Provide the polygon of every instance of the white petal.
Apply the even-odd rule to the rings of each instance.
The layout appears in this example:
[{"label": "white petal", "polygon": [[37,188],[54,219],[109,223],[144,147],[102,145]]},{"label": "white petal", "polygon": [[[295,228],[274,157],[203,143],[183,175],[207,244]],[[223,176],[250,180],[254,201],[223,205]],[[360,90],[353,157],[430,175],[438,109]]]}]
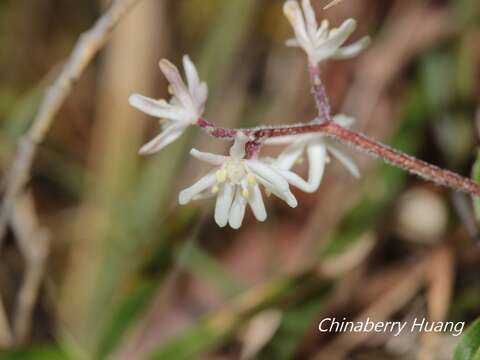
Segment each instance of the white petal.
[{"label": "white petal", "polygon": [[202,82],[195,90],[193,94],[194,100],[196,104],[198,107],[199,114],[197,115],[201,116],[203,113],[205,109],[205,104],[208,97],[208,87],[206,83]]},{"label": "white petal", "polygon": [[277,188],[279,192],[288,191],[289,187],[288,182],[279,175],[272,167],[265,163],[261,161],[255,160],[247,160],[246,162],[247,166],[251,172],[260,177],[268,181],[272,186]]},{"label": "white petal", "polygon": [[295,173],[287,170],[277,169],[280,173],[288,182],[290,184],[305,192],[310,193],[314,193],[317,189],[309,183],[307,182],[298,175]]},{"label": "white petal", "polygon": [[297,41],[305,48],[309,47],[311,43],[311,40],[308,35],[305,25],[305,21],[303,17],[302,12],[299,5],[296,0],[289,0],[284,3],[283,10],[285,15],[291,24],[295,33]]},{"label": "white petal", "polygon": [[147,114],[159,118],[163,118],[180,121],[184,120],[186,114],[184,110],[180,108],[171,105],[164,101],[158,101],[138,94],[134,94],[129,97],[129,103],[130,105]]},{"label": "white petal", "polygon": [[328,40],[325,40],[317,49],[316,47],[315,56],[316,60],[319,61],[324,60],[333,56],[336,52],[348,38],[352,34],[356,27],[356,21],[353,19],[347,19],[337,30],[331,31]]},{"label": "white petal", "polygon": [[241,226],[244,218],[247,200],[242,196],[240,189],[236,194],[236,195],[229,213],[229,225],[234,229],[239,229]]},{"label": "white petal", "polygon": [[196,149],[191,149],[190,154],[194,157],[202,161],[209,163],[213,165],[221,165],[225,162],[227,161],[227,157],[220,155],[209,153],[199,151]]},{"label": "white petal", "polygon": [[360,176],[360,172],[357,165],[356,164],[351,158],[351,157],[347,155],[331,144],[329,147],[328,145],[328,151],[334,155],[347,169],[354,177],[359,178]]},{"label": "white petal", "polygon": [[167,60],[165,59],[160,61],[160,67],[162,71],[172,87],[174,91],[174,96],[177,97],[183,106],[188,109],[194,109],[194,105],[190,94],[176,66]]},{"label": "white petal", "polygon": [[139,150],[139,154],[143,155],[147,155],[152,154],[159,151],[179,138],[183,133],[186,128],[184,124],[171,123],[163,127],[163,131],[156,137],[152,140],[146,144]]},{"label": "white petal", "polygon": [[366,48],[370,45],[371,41],[369,37],[367,36],[365,37],[364,37],[358,41],[352,44],[338,49],[333,57],[333,58],[338,59],[348,59],[356,56]]},{"label": "white petal", "polygon": [[317,190],[321,183],[323,176],[325,168],[326,158],[326,146],[322,143],[314,143],[307,147],[308,160],[309,164],[309,171],[308,182],[313,192]]},{"label": "white petal", "polygon": [[216,182],[215,172],[210,172],[194,184],[188,188],[180,192],[179,197],[179,204],[184,205],[190,202],[194,197],[210,187],[212,187]]},{"label": "white petal", "polygon": [[289,170],[294,166],[296,162],[302,155],[304,151],[304,144],[294,143],[285,149],[278,157],[275,161],[275,166],[279,167],[280,169]]},{"label": "white petal", "polygon": [[317,31],[318,24],[317,23],[316,19],[315,12],[311,4],[310,0],[303,0],[302,5],[306,21],[307,30],[310,37],[310,38],[314,38]]},{"label": "white petal", "polygon": [[300,45],[296,38],[293,38],[289,39],[285,41],[285,45],[288,47],[299,47]]},{"label": "white petal", "polygon": [[298,202],[295,197],[291,192],[290,190],[285,191],[281,192],[277,188],[267,181],[261,178],[256,179],[270,192],[277,197],[281,199],[287,203],[290,207],[294,208],[298,206]]},{"label": "white petal", "polygon": [[183,58],[183,64],[189,90],[191,94],[195,94],[195,90],[200,84],[200,80],[196,68],[191,60],[188,55],[184,55]]},{"label": "white petal", "polygon": [[217,197],[215,209],[215,220],[217,224],[221,227],[225,227],[227,225],[229,218],[230,209],[232,205],[233,198],[235,194],[235,185],[227,183],[221,187],[220,191]]},{"label": "white petal", "polygon": [[252,210],[254,215],[257,220],[262,222],[266,220],[267,219],[267,215],[260,188],[258,184],[256,184],[251,187],[251,192],[249,197],[248,198],[248,202]]}]

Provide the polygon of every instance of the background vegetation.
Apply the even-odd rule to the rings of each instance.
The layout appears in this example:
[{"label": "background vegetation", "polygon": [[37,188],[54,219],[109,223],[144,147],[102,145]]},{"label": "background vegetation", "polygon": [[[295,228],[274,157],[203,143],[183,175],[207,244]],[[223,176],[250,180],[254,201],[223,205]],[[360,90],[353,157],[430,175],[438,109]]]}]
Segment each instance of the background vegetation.
[{"label": "background vegetation", "polygon": [[[337,162],[330,164],[320,192],[312,195],[297,194],[300,205],[295,211],[273,198],[268,200],[269,221],[257,224],[249,213],[242,230],[219,229],[213,222],[211,202],[177,206],[177,192],[192,183],[206,169],[187,155],[192,146],[208,151],[225,151],[228,144],[208,139],[194,130],[159,154],[144,159],[136,154],[139,146],[159,131],[157,122],[128,107],[127,98],[134,91],[158,98],[167,96],[166,84],[156,64],[163,56],[179,64],[182,54],[190,54],[210,88],[207,117],[220,125],[235,127],[294,122],[312,118],[315,113],[303,54],[282,45],[292,31],[281,13],[281,0],[143,0],[117,29],[107,47],[86,72],[56,118],[55,125],[36,157],[31,182],[21,208],[30,221],[18,220],[3,243],[0,255],[0,291],[8,320],[18,337],[11,343],[0,328],[1,359],[145,359],[340,359],[347,356],[357,359],[450,359],[459,338],[448,334],[404,334],[396,338],[388,334],[320,334],[316,325],[324,317],[408,320],[416,317],[472,323],[480,314],[480,254],[478,225],[470,198],[424,182],[360,154],[354,155],[362,170],[362,180],[353,180]],[[360,22],[354,39],[370,33],[374,44],[358,59],[324,65],[324,79],[335,110],[357,117],[355,129],[435,164],[469,175],[475,160],[479,138],[480,1],[476,0],[348,0],[323,13],[325,2],[317,0],[318,14],[336,24],[351,16]],[[80,35],[99,17],[109,1],[1,0],[0,9],[0,165],[6,170],[16,149],[16,143],[32,121],[46,86],[52,81]],[[38,291],[28,292],[36,278],[42,282]]]}]

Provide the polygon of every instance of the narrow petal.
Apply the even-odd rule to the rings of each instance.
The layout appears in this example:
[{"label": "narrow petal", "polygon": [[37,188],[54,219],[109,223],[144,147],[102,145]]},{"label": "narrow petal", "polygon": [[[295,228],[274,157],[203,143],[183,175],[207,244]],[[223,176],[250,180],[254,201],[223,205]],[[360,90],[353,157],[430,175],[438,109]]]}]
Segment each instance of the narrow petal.
[{"label": "narrow petal", "polygon": [[331,145],[332,146],[328,146],[328,151],[338,159],[356,179],[360,177],[360,172],[358,167],[355,162],[351,159],[351,157],[347,155],[337,148],[335,146]]},{"label": "narrow petal", "polygon": [[164,131],[152,140],[146,144],[139,150],[139,154],[143,155],[147,155],[152,154],[161,150],[179,138],[183,133],[187,126],[180,124],[173,123],[163,127]]},{"label": "narrow petal", "polygon": [[220,155],[209,153],[199,151],[196,149],[191,149],[190,154],[194,157],[202,161],[209,163],[213,165],[222,165],[226,160],[227,162],[227,157]]},{"label": "narrow petal", "polygon": [[310,193],[314,193],[317,189],[309,183],[307,182],[298,175],[295,173],[287,170],[277,169],[280,173],[288,182],[290,184],[305,192]]},{"label": "narrow petal", "polygon": [[302,5],[306,21],[307,30],[310,37],[310,38],[314,38],[316,34],[318,26],[318,24],[316,20],[315,12],[313,8],[310,0],[303,0]]},{"label": "narrow petal", "polygon": [[281,169],[290,170],[294,166],[298,159],[300,159],[304,151],[304,144],[294,143],[288,147],[279,155],[275,161],[275,166]]},{"label": "narrow petal", "polygon": [[270,183],[264,179],[260,178],[257,178],[258,182],[264,186],[267,190],[277,197],[281,199],[287,203],[290,207],[294,208],[298,206],[298,202],[295,197],[291,192],[290,190],[285,191],[281,192],[274,186]]},{"label": "narrow petal", "polygon": [[210,172],[194,184],[188,188],[180,192],[179,197],[179,204],[184,205],[190,202],[194,197],[210,187],[212,187],[216,182],[215,172]]},{"label": "narrow petal", "polygon": [[293,28],[297,40],[303,48],[310,48],[311,41],[306,30],[305,21],[303,17],[302,12],[299,5],[296,0],[289,0],[284,3],[283,11],[285,15],[291,24]]},{"label": "narrow petal", "polygon": [[300,45],[296,38],[293,38],[289,39],[285,41],[285,45],[288,47],[299,47]]},{"label": "narrow petal", "polygon": [[328,39],[321,43],[317,48],[315,52],[315,57],[317,61],[320,61],[332,57],[353,32],[356,27],[356,21],[353,19],[348,19],[337,29],[331,31]]},{"label": "narrow petal", "polygon": [[229,213],[229,225],[234,229],[239,229],[241,226],[244,218],[246,206],[247,201],[242,195],[240,190],[238,190]]},{"label": "narrow petal", "polygon": [[252,172],[256,175],[268,181],[272,186],[277,188],[279,192],[288,191],[289,187],[288,182],[284,179],[270,166],[261,161],[255,160],[247,160],[246,162],[247,166],[250,170]]},{"label": "narrow petal", "polygon": [[364,37],[358,41],[352,44],[338,49],[333,57],[335,59],[348,59],[356,56],[369,46],[371,42],[370,38],[368,36]]},{"label": "narrow petal", "polygon": [[321,183],[323,176],[325,168],[326,158],[326,146],[322,143],[315,143],[308,146],[307,149],[309,168],[308,183],[311,188],[312,192],[316,191],[319,187]]},{"label": "narrow petal", "polygon": [[159,118],[163,118],[180,121],[185,118],[185,112],[180,108],[171,105],[164,101],[158,101],[138,94],[134,94],[129,97],[129,103],[130,105],[147,114]]},{"label": "narrow petal", "polygon": [[160,68],[169,82],[173,89],[175,97],[177,97],[183,106],[188,109],[193,109],[194,107],[190,94],[176,66],[167,60],[164,59],[160,61]]},{"label": "narrow petal", "polygon": [[267,219],[267,215],[262,195],[260,188],[258,184],[256,184],[251,187],[251,192],[249,197],[248,198],[248,202],[252,210],[254,215],[257,220],[262,222],[266,220]]},{"label": "narrow petal", "polygon": [[220,191],[217,197],[215,209],[215,220],[217,224],[221,227],[225,227],[227,225],[229,218],[230,210],[235,192],[235,185],[227,183],[221,187]]},{"label": "narrow petal", "polygon": [[200,80],[195,66],[188,55],[184,55],[183,58],[183,64],[186,77],[189,90],[192,95],[194,93],[196,88],[200,85]]}]

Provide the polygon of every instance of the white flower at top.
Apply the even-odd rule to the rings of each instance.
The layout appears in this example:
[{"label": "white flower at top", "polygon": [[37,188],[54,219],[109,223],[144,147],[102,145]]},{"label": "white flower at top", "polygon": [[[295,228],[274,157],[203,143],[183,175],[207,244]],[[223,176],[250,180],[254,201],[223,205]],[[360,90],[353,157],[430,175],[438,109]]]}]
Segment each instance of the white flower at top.
[{"label": "white flower at top", "polygon": [[316,64],[329,58],[340,59],[344,59],[354,57],[364,49],[370,42],[369,37],[364,37],[350,46],[341,47],[356,28],[356,21],[353,19],[347,19],[339,28],[329,29],[329,24],[327,20],[323,20],[319,28],[316,18],[315,13],[311,4],[310,0],[302,0],[303,13],[297,0],[287,0],[284,5],[284,12],[294,30],[295,38],[288,40],[287,46],[302,47],[307,54],[311,63]]},{"label": "white flower at top", "polygon": [[[308,160],[308,180],[302,190],[309,192],[315,192],[320,186],[323,176],[326,164],[330,161],[329,154],[331,154],[341,162],[353,176],[358,178],[360,175],[359,169],[351,158],[336,147],[334,141],[325,135],[312,133],[313,134],[305,134],[281,137],[277,139],[273,138],[266,141],[267,144],[289,144],[274,161],[273,165],[277,168],[289,171],[295,164],[302,161],[305,152]],[[342,115],[338,115],[334,117],[334,121],[344,127],[350,127],[353,123],[355,119]]]},{"label": "white flower at top", "polygon": [[208,88],[206,83],[200,81],[197,70],[189,57],[186,54],[183,58],[183,64],[186,76],[187,85],[183,80],[177,67],[168,61],[164,59],[160,61],[160,68],[170,84],[169,89],[172,96],[169,102],[162,100],[157,100],[137,94],[131,95],[129,99],[130,105],[149,115],[160,118],[160,122],[162,130],[160,134],[140,149],[140,154],[151,154],[159,151],[180,137],[186,128],[190,125],[194,124],[203,114],[208,94]]},{"label": "white flower at top", "polygon": [[290,190],[289,183],[304,190],[309,185],[297,175],[287,169],[278,169],[262,159],[245,159],[245,146],[249,139],[244,134],[240,134],[236,138],[234,143],[230,150],[230,156],[225,156],[201,152],[195,149],[190,150],[191,155],[216,167],[190,187],[180,192],[179,197],[179,204],[184,205],[194,200],[216,196],[215,221],[221,227],[225,227],[228,223],[233,229],[238,229],[243,221],[247,204],[250,206],[256,219],[260,221],[266,221],[267,215],[260,188],[261,184],[268,193],[273,194],[283,200],[291,207],[296,207],[298,202]]}]

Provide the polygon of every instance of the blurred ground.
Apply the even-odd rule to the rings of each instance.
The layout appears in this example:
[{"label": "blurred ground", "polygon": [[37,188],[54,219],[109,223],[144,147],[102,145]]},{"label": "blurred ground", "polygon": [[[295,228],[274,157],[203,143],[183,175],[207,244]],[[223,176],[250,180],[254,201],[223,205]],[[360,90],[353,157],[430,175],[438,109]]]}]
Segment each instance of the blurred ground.
[{"label": "blurred ground", "polygon": [[[138,147],[158,131],[157,122],[128,107],[127,98],[133,91],[158,98],[167,96],[166,84],[156,64],[164,57],[178,64],[182,55],[188,52],[211,89],[206,116],[220,125],[236,127],[297,122],[315,117],[304,56],[282,44],[292,31],[281,13],[281,0],[143,0],[114,33],[113,39],[82,78],[56,118],[55,125],[35,160],[30,198],[26,198],[22,213],[45,230],[39,241],[22,220],[11,230],[0,255],[0,291],[9,321],[24,330],[20,342],[0,352],[0,359],[116,358],[121,359],[343,359],[450,359],[457,338],[447,334],[409,334],[396,338],[384,335],[320,334],[317,329],[319,320],[328,316],[403,320],[423,316],[433,320],[472,321],[480,315],[480,295],[478,230],[470,198],[424,182],[360,154],[353,155],[362,168],[362,180],[354,180],[334,161],[329,166],[320,191],[312,195],[296,193],[300,205],[295,211],[273,198],[268,200],[269,221],[258,224],[249,213],[242,230],[219,229],[213,221],[211,201],[178,207],[177,192],[197,179],[206,169],[187,155],[192,146],[207,151],[225,151],[227,144],[213,141],[195,130],[157,155],[145,159],[137,155]],[[327,11],[320,11],[327,2],[315,1],[319,14],[336,24],[351,16],[360,22],[352,41],[370,33],[374,44],[357,59],[324,65],[324,79],[335,111],[357,117],[355,129],[435,164],[469,176],[477,152],[480,91],[480,3],[476,0],[347,0]],[[5,170],[15,150],[16,141],[30,124],[46,86],[51,82],[81,33],[91,26],[108,1],[0,0],[0,163]],[[31,320],[19,304],[25,283],[38,273],[38,249],[48,248],[45,272]]]}]

